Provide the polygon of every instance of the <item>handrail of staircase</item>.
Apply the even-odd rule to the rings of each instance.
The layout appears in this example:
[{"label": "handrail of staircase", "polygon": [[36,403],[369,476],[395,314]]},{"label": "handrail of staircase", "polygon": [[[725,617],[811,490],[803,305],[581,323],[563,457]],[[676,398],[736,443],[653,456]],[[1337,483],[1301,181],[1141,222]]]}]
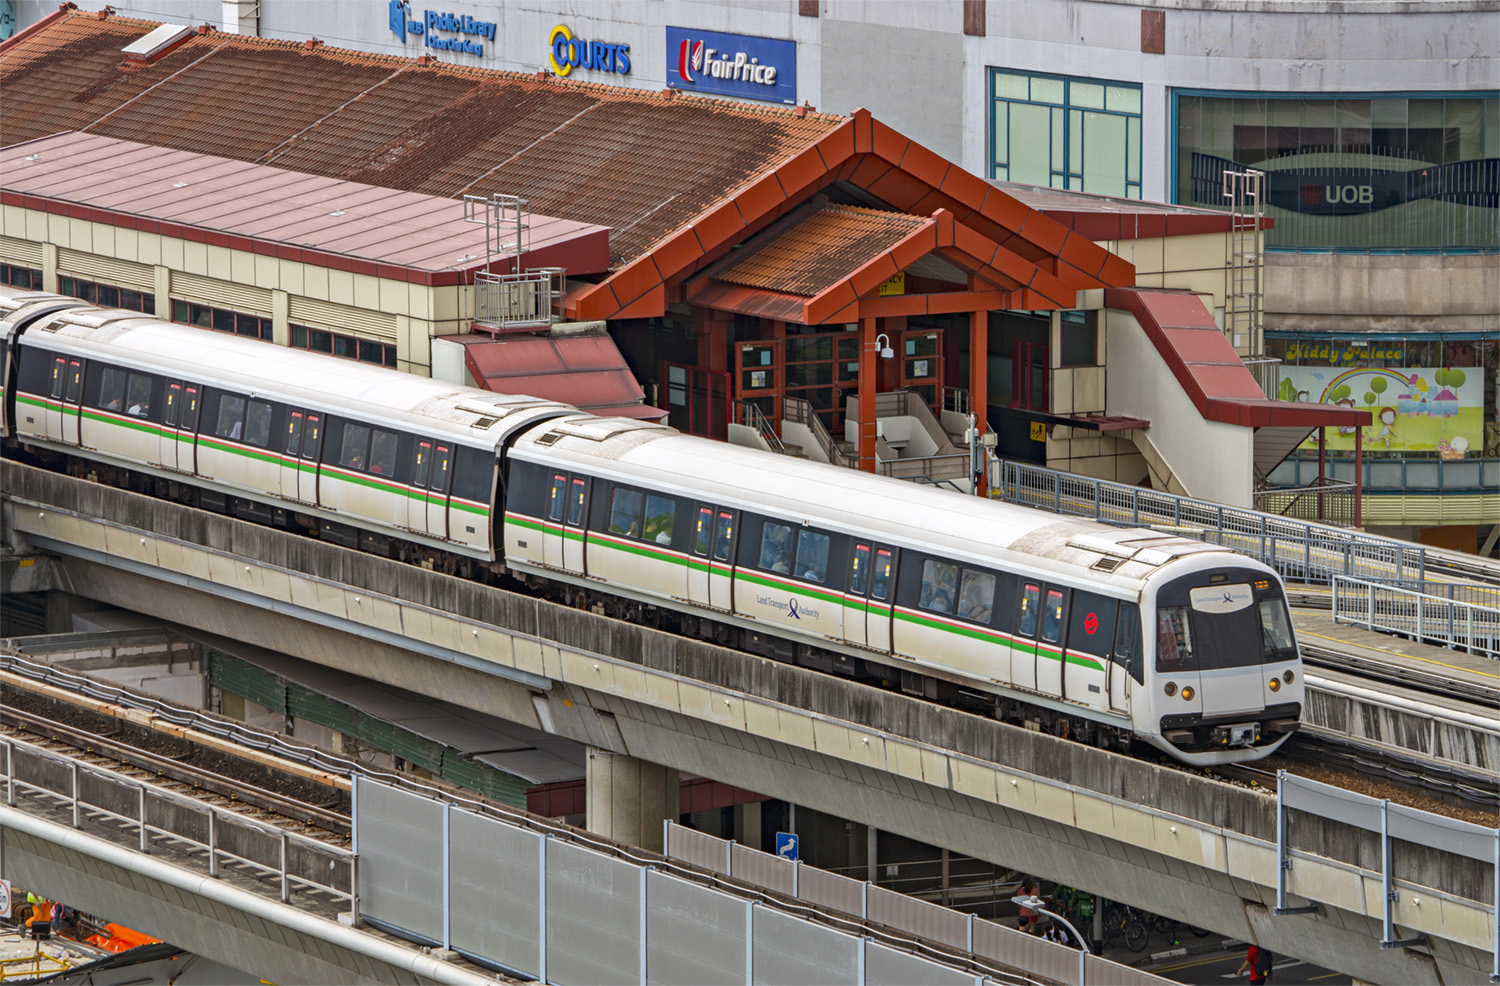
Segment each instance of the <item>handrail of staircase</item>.
[{"label": "handrail of staircase", "polygon": [[754,429],[771,450],[780,454],[786,454],[786,447],[758,406],[748,401],[735,401],[733,405],[734,423]]},{"label": "handrail of staircase", "polygon": [[857,458],[848,455],[838,448],[821,417],[816,413],[811,403],[804,398],[788,397],[783,400],[783,415],[786,420],[805,425],[812,433],[816,441],[830,463],[847,468],[856,466]]},{"label": "handrail of staircase", "polygon": [[950,411],[966,416],[970,413],[971,409],[970,391],[966,389],[948,386],[943,387],[943,410]]}]

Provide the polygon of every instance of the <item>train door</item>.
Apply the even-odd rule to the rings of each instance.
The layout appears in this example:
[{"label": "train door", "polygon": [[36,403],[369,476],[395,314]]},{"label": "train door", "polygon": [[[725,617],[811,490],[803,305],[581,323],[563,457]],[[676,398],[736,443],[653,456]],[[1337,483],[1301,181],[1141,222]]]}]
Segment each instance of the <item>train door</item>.
[{"label": "train door", "polygon": [[1041,585],[1023,581],[1018,602],[1018,610],[1012,648],[1012,681],[1016,687],[1034,691],[1037,689],[1037,649],[1036,636],[1040,624],[1041,598]]},{"label": "train door", "polygon": [[280,471],[280,492],[285,499],[302,500],[302,467],[301,450],[306,424],[306,412],[299,409],[289,409],[287,416],[287,422],[281,448],[276,450],[282,453]]},{"label": "train door", "polygon": [[318,412],[306,411],[303,423],[297,475],[298,489],[296,498],[306,503],[317,503],[319,494],[319,480],[320,460],[324,426],[323,416]]},{"label": "train door", "polygon": [[69,359],[65,375],[65,385],[63,397],[64,405],[62,427],[62,441],[75,445],[80,444],[81,401],[83,386],[83,369],[81,361],[77,359]]},{"label": "train door", "polygon": [[547,495],[545,514],[542,524],[543,564],[549,567],[560,569],[564,567],[564,520],[567,507],[568,475],[562,472],[553,472],[550,478]]},{"label": "train door", "polygon": [[708,606],[710,602],[709,590],[711,565],[710,554],[713,542],[715,511],[711,505],[697,504],[693,532],[692,557],[689,562],[687,583],[689,601],[698,606]]},{"label": "train door", "polygon": [[199,415],[202,394],[200,386],[189,382],[183,382],[175,446],[175,467],[184,473],[193,474],[196,470],[196,456]]},{"label": "train door", "polygon": [[569,483],[563,540],[563,565],[570,572],[586,574],[585,560],[588,481],[584,477],[572,476]]},{"label": "train door", "polygon": [[709,574],[709,606],[726,611],[733,610],[733,567],[738,511],[719,509],[716,514]]},{"label": "train door", "polygon": [[421,533],[427,533],[428,511],[428,494],[434,458],[433,442],[427,439],[417,438],[413,449],[411,470],[413,491],[407,498],[407,516],[405,524],[409,529]]},{"label": "train door", "polygon": [[1113,659],[1109,662],[1108,703],[1111,712],[1128,714],[1130,707],[1130,693],[1133,674],[1142,659],[1142,631],[1139,610],[1134,603],[1121,603],[1119,610],[1114,640]]},{"label": "train door", "polygon": [[180,424],[185,401],[182,381],[167,379],[163,407],[162,425],[158,432],[158,452],[156,461],[168,469],[177,469],[179,434]]},{"label": "train door", "polygon": [[46,413],[45,434],[48,439],[72,445],[79,445],[79,424],[82,372],[81,362],[62,356],[54,357]]},{"label": "train door", "polygon": [[1067,599],[1067,590],[1048,586],[1044,595],[1038,636],[1035,665],[1036,687],[1041,693],[1060,697],[1064,695],[1063,672],[1065,662],[1063,650]]},{"label": "train door", "polygon": [[896,549],[876,545],[871,569],[869,603],[866,618],[865,642],[870,648],[884,652],[890,652],[892,648],[892,624],[894,577],[896,569]]},{"label": "train door", "polygon": [[426,529],[431,536],[446,540],[449,536],[449,512],[447,508],[447,501],[452,479],[454,452],[453,446],[440,442],[434,442],[433,465],[427,500],[427,524]]},{"label": "train door", "polygon": [[849,643],[862,646],[866,644],[866,632],[870,570],[872,566],[872,549],[869,543],[856,540],[852,546],[848,587],[845,594],[844,635]]}]

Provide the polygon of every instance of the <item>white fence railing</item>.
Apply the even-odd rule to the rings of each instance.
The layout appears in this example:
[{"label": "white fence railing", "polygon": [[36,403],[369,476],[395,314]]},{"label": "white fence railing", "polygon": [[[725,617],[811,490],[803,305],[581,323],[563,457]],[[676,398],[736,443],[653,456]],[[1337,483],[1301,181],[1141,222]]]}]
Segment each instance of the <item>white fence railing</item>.
[{"label": "white fence railing", "polygon": [[1334,621],[1377,631],[1401,635],[1419,641],[1458,649],[1500,660],[1500,608],[1477,605],[1390,585],[1383,585],[1358,579],[1335,577],[1332,581],[1332,608]]}]

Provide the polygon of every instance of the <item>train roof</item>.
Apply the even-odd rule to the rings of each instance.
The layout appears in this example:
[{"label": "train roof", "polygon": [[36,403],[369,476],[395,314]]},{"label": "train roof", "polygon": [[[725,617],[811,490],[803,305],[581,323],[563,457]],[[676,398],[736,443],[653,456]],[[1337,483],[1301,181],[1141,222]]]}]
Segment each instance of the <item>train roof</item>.
[{"label": "train roof", "polygon": [[[1084,519],[1072,519],[1034,508],[1000,502],[793,457],[680,434],[664,426],[624,420],[582,418],[556,422],[523,435],[512,454],[547,463],[569,460],[612,478],[696,496],[704,500],[790,518],[849,533],[889,532],[894,544],[933,549],[953,558],[993,559],[995,550],[1022,555],[1029,566],[1091,582],[1133,587],[1170,562],[1192,555],[1223,555],[1228,549],[1184,537],[1143,528],[1123,529]],[[1236,561],[1256,568],[1257,563],[1237,555]]]},{"label": "train roof", "polygon": [[493,448],[519,428],[560,415],[581,413],[571,406],[528,396],[506,395],[438,382],[412,374],[197,328],[179,326],[140,313],[84,307],[46,315],[29,326],[25,335],[61,352],[95,358],[224,389],[335,413],[342,411],[365,420]]}]

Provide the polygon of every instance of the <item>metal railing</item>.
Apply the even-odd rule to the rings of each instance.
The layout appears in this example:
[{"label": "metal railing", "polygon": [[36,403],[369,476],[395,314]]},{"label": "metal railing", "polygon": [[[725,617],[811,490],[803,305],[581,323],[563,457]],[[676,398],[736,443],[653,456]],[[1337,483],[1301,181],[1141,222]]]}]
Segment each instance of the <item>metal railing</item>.
[{"label": "metal railing", "polygon": [[1332,612],[1334,621],[1372,630],[1400,635],[1422,642],[1444,646],[1500,660],[1500,607],[1475,605],[1391,585],[1335,576],[1332,582]]},{"label": "metal railing", "polygon": [[[1378,453],[1373,454],[1366,448],[1360,478],[1367,496],[1373,491],[1398,490],[1410,495],[1436,494],[1445,490],[1472,489],[1492,491],[1500,488],[1500,458],[1480,458],[1473,456],[1452,460],[1437,458],[1397,458]],[[1317,478],[1318,462],[1316,456],[1293,454],[1270,473],[1276,483],[1292,488],[1307,486]],[[1356,479],[1355,460],[1340,454],[1330,454],[1325,463],[1326,475],[1337,481],[1352,482]]]},{"label": "metal railing", "polygon": [[[118,844],[121,834],[134,830],[137,851],[150,855],[158,838],[174,848],[174,863],[202,852],[209,876],[218,877],[225,863],[278,882],[280,901],[289,902],[295,887],[353,901],[355,868],[350,851],[175,793],[155,785],[70,758],[13,737],[2,742],[6,804],[15,808],[18,795],[27,792],[62,809],[74,830],[89,825],[101,837]],[[224,838],[233,829],[234,838]]]},{"label": "metal railing", "polygon": [[753,429],[769,447],[771,451],[786,455],[788,450],[785,444],[757,405],[748,401],[735,401],[732,405],[732,423]]},{"label": "metal railing", "polygon": [[1047,469],[1013,461],[992,462],[990,478],[991,495],[1004,500],[1117,525],[1146,527],[1211,541],[1264,561],[1288,579],[1325,583],[1337,575],[1380,581],[1425,579],[1427,555],[1422,546],[1330,526]]},{"label": "metal railing", "polygon": [[1355,484],[1337,481],[1325,477],[1320,485],[1317,481],[1302,488],[1275,488],[1254,491],[1252,501],[1258,511],[1281,516],[1349,526],[1354,525]]},{"label": "metal railing", "polygon": [[541,268],[512,274],[476,273],[474,286],[475,306],[474,327],[482,329],[487,328],[499,331],[546,327],[554,321],[556,303],[565,289],[565,268]]},{"label": "metal railing", "polygon": [[1263,394],[1269,399],[1277,401],[1280,383],[1279,369],[1282,362],[1280,358],[1266,356],[1261,353],[1241,356],[1241,361],[1260,387]]},{"label": "metal railing", "polygon": [[783,416],[784,420],[804,425],[810,430],[829,463],[849,469],[857,466],[857,457],[845,453],[833,439],[822,418],[815,410],[810,402],[804,398],[786,397],[783,402]]}]

